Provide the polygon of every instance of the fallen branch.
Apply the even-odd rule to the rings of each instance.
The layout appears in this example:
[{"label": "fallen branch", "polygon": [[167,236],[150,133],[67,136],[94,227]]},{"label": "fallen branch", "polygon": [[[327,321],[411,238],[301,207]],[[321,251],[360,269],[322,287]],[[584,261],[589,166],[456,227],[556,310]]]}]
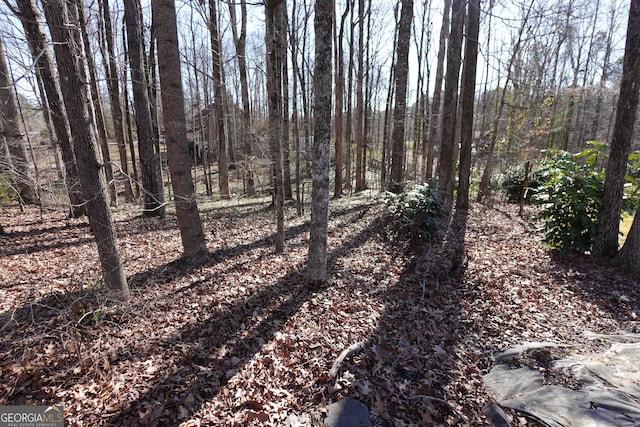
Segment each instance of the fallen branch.
[{"label": "fallen branch", "polygon": [[341,365],[346,358],[354,355],[362,351],[365,347],[366,341],[362,341],[353,344],[347,348],[342,351],[338,357],[334,362],[329,372],[329,377],[333,383],[336,379]]}]

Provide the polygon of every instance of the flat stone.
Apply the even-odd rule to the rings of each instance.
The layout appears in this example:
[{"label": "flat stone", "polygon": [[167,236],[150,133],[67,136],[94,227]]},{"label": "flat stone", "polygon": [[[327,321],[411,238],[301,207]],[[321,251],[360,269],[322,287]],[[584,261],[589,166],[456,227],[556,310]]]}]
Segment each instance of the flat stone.
[{"label": "flat stone", "polygon": [[324,421],[326,427],[371,427],[372,425],[368,407],[363,403],[357,400],[351,398],[347,398],[329,405],[327,415]]}]

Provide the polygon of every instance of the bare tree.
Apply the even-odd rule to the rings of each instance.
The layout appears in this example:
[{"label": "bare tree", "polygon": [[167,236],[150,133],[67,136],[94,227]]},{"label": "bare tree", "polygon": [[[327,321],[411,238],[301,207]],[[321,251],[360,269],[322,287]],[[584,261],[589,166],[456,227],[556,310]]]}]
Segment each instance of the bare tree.
[{"label": "bare tree", "polygon": [[[638,97],[640,93],[640,55],[638,55],[638,46],[640,46],[640,0],[631,0],[623,66],[623,72],[618,101],[613,136],[609,150],[609,155],[607,163],[602,206],[598,219],[598,234],[594,243],[594,254],[598,256],[615,256],[618,250],[618,238],[620,219],[623,202],[623,192],[629,155],[638,105]],[[640,223],[640,215],[635,216],[632,227],[636,228],[631,236],[631,241],[625,247],[618,257],[619,260],[637,264],[632,268],[639,273],[640,251],[631,252],[640,245]]]},{"label": "bare tree", "polygon": [[465,0],[453,0],[452,8],[451,31],[447,53],[447,65],[445,79],[445,87],[443,97],[444,102],[442,112],[442,128],[438,169],[438,191],[448,208],[452,206],[453,188],[453,173],[455,160],[454,155],[455,134],[458,99],[459,71],[460,73],[462,40],[465,13],[464,8]]},{"label": "bare tree", "polygon": [[72,145],[70,132],[59,88],[57,84],[55,72],[47,41],[40,25],[40,15],[33,0],[17,1],[18,9],[16,13],[19,16],[26,35],[32,57],[46,94],[47,105],[50,111],[50,115],[57,141],[60,147],[65,168],[65,185],[69,196],[70,206],[69,214],[73,219],[85,214],[81,191],[78,179],[75,156]]},{"label": "bare tree", "polygon": [[183,256],[197,262],[208,258],[208,253],[191,174],[191,162],[186,143],[186,124],[184,108],[184,97],[182,87],[180,57],[178,43],[175,4],[173,0],[152,0],[152,11],[156,28],[156,38],[158,45],[158,51],[163,53],[158,58],[158,64],[161,88],[161,93],[168,161],[176,208],[176,214],[184,251]]},{"label": "bare tree", "polygon": [[140,19],[138,7],[138,0],[124,1],[128,51],[135,108],[138,142],[144,194],[144,209],[143,216],[158,216],[163,217],[165,213],[164,192],[159,155],[154,149],[152,125],[147,87],[147,80],[144,70],[143,49],[140,26],[139,25]]},{"label": "bare tree", "polygon": [[4,45],[4,41],[0,37],[0,119],[5,140],[11,160],[14,185],[17,187],[19,195],[24,202],[29,203],[38,203],[38,198],[35,183],[30,173],[22,132],[19,126],[19,120],[15,97],[13,84],[8,70],[7,61]]},{"label": "bare tree", "polygon": [[229,186],[229,170],[226,145],[224,97],[225,93],[223,80],[222,61],[222,47],[219,32],[216,2],[218,0],[209,0],[210,14],[210,28],[212,51],[213,75],[215,98],[215,115],[218,144],[218,161],[219,187],[222,198],[227,199],[231,198]]},{"label": "bare tree", "polygon": [[314,281],[326,281],[328,276],[327,267],[327,255],[329,187],[330,150],[331,128],[331,91],[325,89],[331,87],[332,73],[332,39],[331,34],[334,17],[334,0],[316,0],[314,25],[315,29],[315,59],[314,82],[314,142],[312,183],[312,204],[307,272],[308,278]]},{"label": "bare tree", "polygon": [[247,71],[246,50],[247,22],[247,5],[246,0],[240,0],[240,7],[241,19],[239,31],[237,27],[236,10],[236,5],[229,2],[229,7],[232,23],[232,29],[238,64],[241,90],[242,108],[242,137],[244,141],[244,165],[246,181],[246,191],[249,196],[255,196],[255,191],[254,172],[252,167],[253,147],[252,139],[250,102],[249,95]]},{"label": "bare tree", "polygon": [[405,155],[405,126],[406,106],[408,75],[408,61],[409,47],[411,36],[411,24],[413,17],[413,0],[401,0],[402,7],[399,24],[398,32],[397,61],[395,67],[395,82],[396,92],[392,137],[391,170],[391,175],[389,185],[389,191],[396,193],[400,193],[403,191],[404,181],[403,171]]},{"label": "bare tree", "polygon": [[355,192],[366,190],[366,183],[363,179],[363,165],[364,139],[364,78],[365,71],[364,52],[364,31],[366,23],[365,19],[365,0],[358,0],[358,41],[357,60],[356,83],[356,104],[355,121],[354,125],[355,129],[356,159],[356,177]]},{"label": "bare tree", "polygon": [[474,111],[477,61],[479,31],[480,9],[480,0],[469,0],[468,7],[468,27],[466,33],[464,64],[463,68],[461,100],[462,104],[461,125],[461,143],[458,188],[456,203],[456,208],[467,209],[469,206],[469,192],[471,169]]},{"label": "bare tree", "polygon": [[266,18],[267,85],[269,112],[269,137],[272,163],[274,202],[276,221],[275,252],[284,252],[284,201],[283,172],[281,147],[282,101],[280,94],[279,85],[281,81],[280,73],[281,69],[278,59],[276,44],[277,20],[276,16],[278,7],[283,7],[283,0],[265,0]]},{"label": "bare tree", "polygon": [[46,19],[54,45],[54,51],[61,82],[61,89],[72,135],[82,193],[86,205],[92,232],[95,236],[106,287],[123,298],[129,298],[129,288],[120,259],[115,229],[105,191],[106,184],[100,172],[101,166],[98,162],[96,137],[93,133],[88,110],[89,100],[88,88],[86,86],[87,78],[83,64],[85,54],[81,46],[74,42],[77,36],[71,33],[80,29],[71,26],[62,13],[65,9],[63,0],[46,0],[42,2]]},{"label": "bare tree", "polygon": [[444,61],[447,47],[446,44],[449,34],[450,23],[449,20],[449,14],[451,7],[451,0],[444,0],[443,18],[439,38],[439,47],[437,57],[437,61],[433,95],[430,114],[428,136],[423,147],[423,156],[426,157],[425,166],[423,173],[424,179],[428,181],[432,180],[434,159],[433,150],[436,140],[438,125],[440,117],[442,89],[442,85],[444,74]]},{"label": "bare tree", "polygon": [[105,67],[107,78],[107,83],[108,91],[111,107],[111,113],[116,141],[120,160],[120,167],[125,177],[125,200],[129,202],[133,200],[133,192],[129,175],[128,159],[124,134],[123,123],[123,119],[120,96],[117,64],[115,54],[111,16],[109,0],[99,0],[101,6],[103,19],[104,37],[106,44],[106,52],[102,52],[105,60]]}]

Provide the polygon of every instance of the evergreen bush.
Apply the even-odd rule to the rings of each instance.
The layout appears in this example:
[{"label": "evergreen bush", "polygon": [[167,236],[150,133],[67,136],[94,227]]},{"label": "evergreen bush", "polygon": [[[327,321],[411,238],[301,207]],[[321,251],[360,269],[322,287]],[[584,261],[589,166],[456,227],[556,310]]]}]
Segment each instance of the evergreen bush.
[{"label": "evergreen bush", "polygon": [[418,185],[400,194],[387,193],[385,202],[386,206],[384,217],[384,233],[390,241],[403,241],[416,244],[417,243],[433,241],[438,239],[438,232],[441,228],[441,224],[447,216],[447,211],[442,200],[437,196],[435,187],[427,185]]},{"label": "evergreen bush", "polygon": [[545,234],[545,240],[550,246],[563,252],[582,253],[591,251],[598,227],[598,215],[601,207],[604,183],[604,173],[599,164],[604,155],[604,145],[593,142],[591,147],[582,152],[574,154],[563,151],[549,151],[547,159],[539,171],[542,181],[532,200],[542,207],[534,219],[544,221],[542,230]]}]

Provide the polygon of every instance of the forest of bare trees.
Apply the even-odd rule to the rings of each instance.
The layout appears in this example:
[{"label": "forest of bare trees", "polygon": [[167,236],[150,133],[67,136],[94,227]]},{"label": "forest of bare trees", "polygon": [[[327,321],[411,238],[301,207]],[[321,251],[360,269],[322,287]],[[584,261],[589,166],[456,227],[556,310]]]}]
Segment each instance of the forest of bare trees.
[{"label": "forest of bare trees", "polygon": [[[623,76],[623,57],[629,2],[621,0],[581,0],[482,2],[458,0],[439,2],[348,0],[334,2],[329,40],[317,40],[314,31],[315,3],[304,0],[270,0],[261,5],[240,1],[176,2],[175,12],[165,11],[160,2],[76,1],[3,2],[0,7],[4,19],[0,32],[3,128],[2,149],[3,185],[14,188],[21,202],[57,206],[79,217],[105,190],[103,209],[140,199],[143,216],[164,216],[167,208],[183,218],[197,212],[197,200],[270,195],[275,209],[277,251],[283,251],[284,208],[291,200],[300,216],[306,203],[325,200],[313,191],[328,178],[337,197],[367,190],[401,192],[415,183],[435,183],[446,207],[467,207],[471,197],[483,201],[496,197],[505,174],[542,160],[549,150],[581,151],[592,140],[608,144],[615,138],[616,106]],[[186,254],[205,252],[194,217],[184,226]],[[330,168],[314,166],[325,143],[315,139],[330,132]],[[325,66],[318,53],[332,57],[328,79],[320,79],[315,70]],[[327,105],[332,105],[331,129],[318,128]],[[176,34],[166,34],[166,14],[174,15]],[[639,147],[632,134],[626,136],[631,153]],[[330,49],[318,50],[318,43],[330,42]],[[91,158],[81,157],[89,145]],[[65,63],[66,47],[73,59]]]},{"label": "forest of bare trees", "polygon": [[636,126],[640,91],[640,0],[196,0],[0,0],[0,413],[15,404],[22,412],[35,405],[73,425],[324,425],[376,425],[529,425],[528,418],[550,425],[638,425],[640,418],[638,387],[621,380],[633,380],[640,354],[640,140]]}]

